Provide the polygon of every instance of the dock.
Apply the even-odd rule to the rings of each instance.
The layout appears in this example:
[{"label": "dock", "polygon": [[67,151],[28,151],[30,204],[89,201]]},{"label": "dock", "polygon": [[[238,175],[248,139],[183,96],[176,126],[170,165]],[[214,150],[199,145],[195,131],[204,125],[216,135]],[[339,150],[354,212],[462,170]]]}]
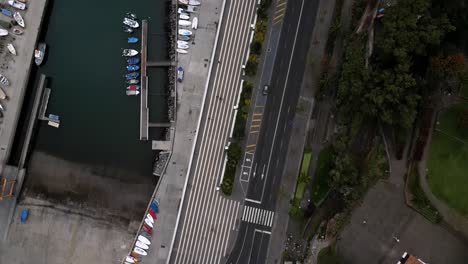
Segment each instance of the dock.
[{"label": "dock", "polygon": [[141,50],[141,79],[140,110],[140,140],[144,141],[148,140],[148,126],[149,128],[148,122],[149,118],[148,99],[148,91],[147,62],[147,46],[148,26],[148,22],[145,18],[142,22]]},{"label": "dock", "polygon": [[51,121],[56,123],[60,123],[60,121],[59,120],[50,118],[46,116],[46,112],[48,104],[49,98],[50,98],[51,90],[50,88],[44,88],[44,93],[42,94],[41,103],[39,110],[38,120]]},{"label": "dock", "polygon": [[147,62],[147,67],[171,67],[176,66],[176,65],[175,61],[162,61],[160,62]]}]

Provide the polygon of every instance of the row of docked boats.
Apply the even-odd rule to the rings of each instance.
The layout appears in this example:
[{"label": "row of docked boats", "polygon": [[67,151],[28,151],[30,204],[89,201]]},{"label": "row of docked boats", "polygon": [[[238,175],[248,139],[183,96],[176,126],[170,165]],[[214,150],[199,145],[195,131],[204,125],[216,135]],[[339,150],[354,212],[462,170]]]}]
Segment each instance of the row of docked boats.
[{"label": "row of docked boats", "polygon": [[180,5],[181,4],[186,6],[178,8],[178,14],[179,18],[178,23],[178,36],[176,52],[180,54],[184,54],[188,53],[189,46],[189,42],[193,36],[193,32],[189,29],[196,30],[198,27],[198,19],[195,15],[191,21],[191,16],[195,11],[195,6],[201,5],[198,1],[194,1],[190,0],[185,1],[179,0]]},{"label": "row of docked boats", "polygon": [[[140,66],[140,58],[136,57],[139,53],[137,50],[129,48],[123,49],[122,54],[123,57],[126,57],[126,70],[128,72],[124,75],[127,86],[126,87],[126,96],[135,96],[140,94],[140,79],[139,81],[140,73],[139,74]],[[123,20],[124,28],[124,32],[129,33],[133,33],[134,29],[137,29],[139,26],[136,15],[132,13],[127,13]],[[139,39],[136,37],[127,37],[127,44],[135,44],[139,42]]]}]

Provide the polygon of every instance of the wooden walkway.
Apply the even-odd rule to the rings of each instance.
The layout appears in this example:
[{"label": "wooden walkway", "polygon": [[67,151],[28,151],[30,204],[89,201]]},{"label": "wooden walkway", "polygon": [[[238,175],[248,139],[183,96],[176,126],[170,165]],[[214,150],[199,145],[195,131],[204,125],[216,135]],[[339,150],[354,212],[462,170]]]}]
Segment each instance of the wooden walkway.
[{"label": "wooden walkway", "polygon": [[148,100],[148,88],[147,65],[147,46],[148,24],[148,20],[142,20],[141,53],[141,92],[140,97],[141,101],[140,108],[140,140],[144,140],[144,141],[148,140],[148,123],[149,117]]}]

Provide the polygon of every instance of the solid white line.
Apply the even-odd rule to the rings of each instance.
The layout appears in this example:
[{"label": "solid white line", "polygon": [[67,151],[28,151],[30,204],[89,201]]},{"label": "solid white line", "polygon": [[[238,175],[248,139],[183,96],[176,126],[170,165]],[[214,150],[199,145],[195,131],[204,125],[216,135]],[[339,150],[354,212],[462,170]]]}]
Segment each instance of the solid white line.
[{"label": "solid white line", "polygon": [[254,203],[261,204],[261,202],[259,201],[246,198],[243,200]]},{"label": "solid white line", "polygon": [[266,180],[268,177],[269,167],[271,160],[273,152],[277,130],[279,124],[279,120],[281,116],[282,107],[283,107],[284,98],[288,81],[291,66],[293,57],[294,57],[294,52],[298,34],[300,25],[301,23],[302,11],[303,13],[304,0],[302,0],[302,2],[300,14],[293,44],[293,48],[291,53],[291,57],[289,63],[285,84],[283,90],[280,106],[279,112],[276,123],[273,140],[272,141],[272,146],[270,150],[270,152],[267,169],[266,178],[263,186],[261,200],[263,200],[264,193],[267,180]]}]

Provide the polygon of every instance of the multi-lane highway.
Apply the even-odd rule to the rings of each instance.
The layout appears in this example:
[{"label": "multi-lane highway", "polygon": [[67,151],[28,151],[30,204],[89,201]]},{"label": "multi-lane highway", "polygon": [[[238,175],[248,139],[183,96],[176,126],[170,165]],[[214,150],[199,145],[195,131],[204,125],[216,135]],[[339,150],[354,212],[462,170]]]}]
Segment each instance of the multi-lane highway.
[{"label": "multi-lane highway", "polygon": [[225,158],[225,152],[224,148],[231,130],[234,113],[234,107],[237,101],[241,80],[242,66],[245,60],[252,31],[250,27],[253,22],[257,0],[228,0],[226,3],[218,47],[216,52],[212,76],[210,81],[198,139],[195,148],[195,154],[181,211],[181,215],[171,256],[170,263],[220,263],[225,261],[229,237],[238,217],[240,203],[223,197],[217,188],[220,184]]},{"label": "multi-lane highway", "polygon": [[[307,50],[314,26],[318,4],[318,0],[289,0],[284,16],[281,30],[275,27],[277,21],[273,20],[271,38],[275,38],[276,34],[280,34],[278,43],[270,38],[267,57],[263,68],[260,86],[269,85],[270,89],[269,95],[265,96],[258,92],[249,130],[250,131],[243,163],[240,179],[242,185],[246,190],[246,197],[236,243],[230,255],[227,263],[243,264],[248,263],[265,263],[271,232],[270,222],[260,221],[251,221],[251,218],[244,216],[253,210],[267,212],[274,215],[277,196],[284,167],[285,157],[291,134],[289,129],[296,110],[306,59]],[[256,124],[261,123],[260,129]]]}]

